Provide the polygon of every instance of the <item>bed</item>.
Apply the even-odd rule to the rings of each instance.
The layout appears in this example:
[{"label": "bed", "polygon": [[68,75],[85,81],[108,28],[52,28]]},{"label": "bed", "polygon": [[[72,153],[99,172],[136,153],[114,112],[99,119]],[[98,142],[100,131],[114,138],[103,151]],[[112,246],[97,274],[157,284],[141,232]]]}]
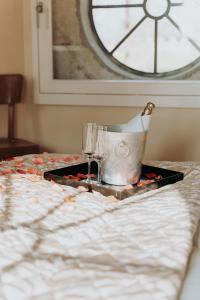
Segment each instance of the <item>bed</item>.
[{"label": "bed", "polygon": [[17,300],[27,299],[48,300],[62,299],[77,300],[98,300],[103,299],[114,300],[173,300],[177,299],[186,300],[198,300],[200,293],[200,241],[198,233],[200,214],[200,163],[188,162],[144,162],[149,164],[174,170],[184,172],[185,176],[184,180],[141,195],[134,196],[118,202],[113,197],[106,197],[97,192],[89,193],[83,190],[47,181],[43,178],[44,171],[62,167],[79,162],[81,158],[77,155],[63,155],[45,153],[18,157],[0,163],[0,260],[1,276],[0,287],[0,299]]}]

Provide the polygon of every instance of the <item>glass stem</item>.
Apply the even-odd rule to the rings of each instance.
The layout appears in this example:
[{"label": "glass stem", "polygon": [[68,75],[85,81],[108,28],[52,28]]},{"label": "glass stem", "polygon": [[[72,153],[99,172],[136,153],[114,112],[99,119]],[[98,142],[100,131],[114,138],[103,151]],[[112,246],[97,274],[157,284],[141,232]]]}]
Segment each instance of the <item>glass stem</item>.
[{"label": "glass stem", "polygon": [[102,161],[100,160],[98,160],[98,184],[101,184],[102,178]]},{"label": "glass stem", "polygon": [[87,176],[88,174],[87,181],[90,181],[91,167],[91,156],[88,156],[88,160],[87,158],[88,164],[88,173]]}]

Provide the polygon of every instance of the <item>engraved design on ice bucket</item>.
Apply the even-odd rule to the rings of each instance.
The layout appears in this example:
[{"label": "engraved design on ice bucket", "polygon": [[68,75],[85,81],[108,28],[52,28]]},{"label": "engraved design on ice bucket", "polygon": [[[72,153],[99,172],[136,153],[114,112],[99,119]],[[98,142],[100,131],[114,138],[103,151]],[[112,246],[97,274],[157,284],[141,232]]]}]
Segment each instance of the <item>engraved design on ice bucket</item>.
[{"label": "engraved design on ice bucket", "polygon": [[146,138],[146,132],[140,132],[136,133],[130,132],[129,133],[123,132],[106,132],[106,158],[103,164],[102,176],[102,180],[108,184],[119,185],[124,185],[137,183],[139,179],[141,174],[141,164],[143,157]]}]

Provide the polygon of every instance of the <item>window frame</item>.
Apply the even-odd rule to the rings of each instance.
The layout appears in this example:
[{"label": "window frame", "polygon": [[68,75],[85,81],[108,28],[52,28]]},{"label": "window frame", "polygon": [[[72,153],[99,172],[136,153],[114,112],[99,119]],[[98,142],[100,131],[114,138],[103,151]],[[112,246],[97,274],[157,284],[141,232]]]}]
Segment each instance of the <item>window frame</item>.
[{"label": "window frame", "polygon": [[[31,0],[32,34],[33,56],[33,73],[34,95],[34,102],[37,104],[60,105],[79,105],[102,106],[144,106],[151,98],[157,106],[164,107],[200,107],[200,81],[175,80],[171,81],[167,80],[81,80],[65,80],[53,79],[52,31],[51,29],[52,20],[51,16],[52,0]],[[39,2],[42,2],[44,6],[44,11],[41,15],[36,12],[36,7]],[[80,0],[81,8],[87,10],[88,0]],[[95,50],[96,44],[92,42],[92,46]],[[90,38],[90,32],[87,38]]]}]

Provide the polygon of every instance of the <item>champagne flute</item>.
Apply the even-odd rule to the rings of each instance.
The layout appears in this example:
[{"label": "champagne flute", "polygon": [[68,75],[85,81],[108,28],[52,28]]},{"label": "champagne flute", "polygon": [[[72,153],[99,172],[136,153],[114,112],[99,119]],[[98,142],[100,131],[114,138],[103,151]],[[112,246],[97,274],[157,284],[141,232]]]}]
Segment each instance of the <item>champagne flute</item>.
[{"label": "champagne flute", "polygon": [[84,123],[82,129],[82,151],[86,158],[88,163],[87,182],[90,182],[91,167],[91,163],[95,149],[96,133],[96,123]]},{"label": "champagne flute", "polygon": [[100,185],[102,180],[102,164],[105,158],[106,154],[106,138],[107,126],[105,126],[99,125],[101,126],[96,126],[96,144],[94,154],[93,156],[96,161],[97,161],[98,167],[98,173],[97,184]]}]

